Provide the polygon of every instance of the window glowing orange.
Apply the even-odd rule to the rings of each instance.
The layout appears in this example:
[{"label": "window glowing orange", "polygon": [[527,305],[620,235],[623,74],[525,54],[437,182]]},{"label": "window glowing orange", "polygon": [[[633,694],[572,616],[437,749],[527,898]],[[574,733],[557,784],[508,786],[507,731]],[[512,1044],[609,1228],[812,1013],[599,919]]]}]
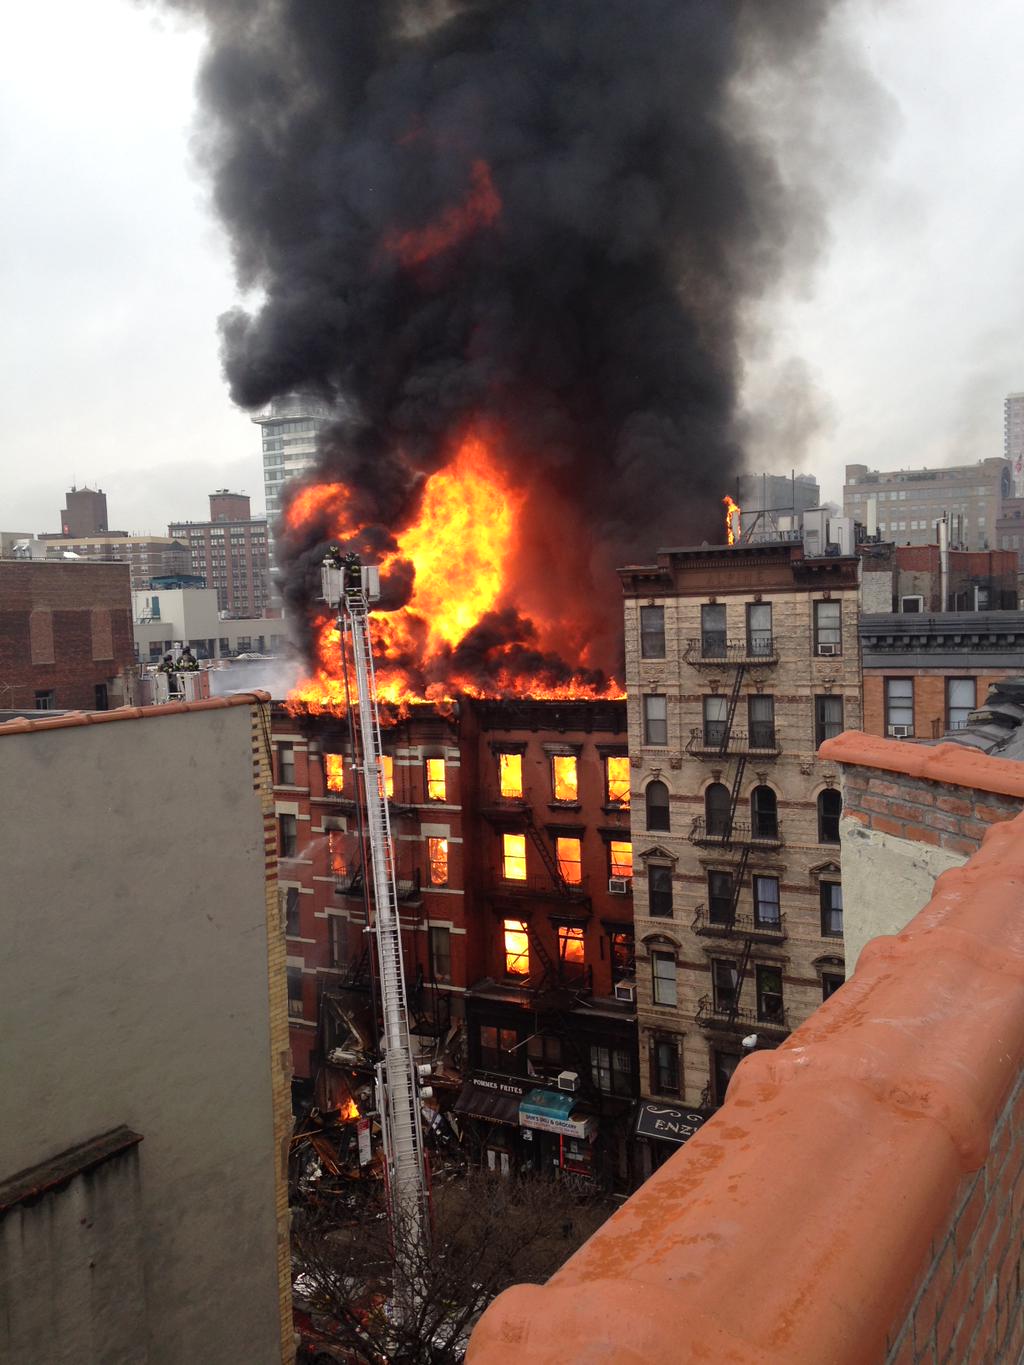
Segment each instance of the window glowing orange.
[{"label": "window glowing orange", "polygon": [[625,808],[630,806],[630,787],[629,760],[627,756],[610,756],[606,759],[607,779],[607,799],[609,804],[617,804]]},{"label": "window glowing orange", "polygon": [[526,861],[525,835],[507,833],[502,836],[503,840],[503,875],[506,880],[526,881]]},{"label": "window glowing orange", "polygon": [[388,755],[382,755],[381,762],[381,768],[383,779],[385,796],[389,799],[393,799],[395,790],[394,781],[394,760],[392,756]]},{"label": "window glowing orange", "polygon": [[324,761],[327,790],[331,792],[339,793],[343,791],[344,785],[344,760],[342,754],[324,754]]},{"label": "window glowing orange", "polygon": [[429,880],[431,885],[438,886],[446,886],[448,881],[448,839],[441,837],[428,837]]},{"label": "window glowing orange", "polygon": [[427,789],[428,799],[443,802],[446,798],[446,783],[445,762],[443,758],[427,758],[426,763]]},{"label": "window glowing orange", "polygon": [[522,755],[518,753],[499,753],[499,786],[501,797],[515,799],[522,799],[523,792]]},{"label": "window glowing orange", "polygon": [[585,960],[584,939],[584,931],[582,927],[560,926],[558,930],[559,954],[560,959],[563,963],[583,965]]},{"label": "window glowing orange", "polygon": [[554,755],[552,759],[553,790],[555,800],[575,803],[578,799],[577,761],[575,755]]},{"label": "window glowing orange", "polygon": [[610,858],[611,876],[618,877],[632,877],[633,869],[631,841],[619,841],[611,840],[610,845]]},{"label": "window glowing orange", "polygon": [[331,873],[336,878],[344,877],[347,872],[344,844],[345,835],[343,831],[331,829],[328,833],[328,856]]},{"label": "window glowing orange", "polygon": [[582,870],[581,839],[573,837],[556,837],[556,853],[559,875],[565,883],[572,885],[579,885],[582,881]]},{"label": "window glowing orange", "polygon": [[504,936],[505,970],[507,975],[525,977],[529,975],[529,942],[526,924],[522,921],[505,919],[503,923]]}]

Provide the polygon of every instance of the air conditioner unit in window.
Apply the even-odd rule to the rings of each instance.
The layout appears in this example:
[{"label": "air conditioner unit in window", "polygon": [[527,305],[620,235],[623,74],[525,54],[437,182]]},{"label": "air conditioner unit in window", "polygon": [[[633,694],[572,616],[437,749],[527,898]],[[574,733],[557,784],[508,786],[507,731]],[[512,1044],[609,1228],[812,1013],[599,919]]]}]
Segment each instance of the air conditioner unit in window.
[{"label": "air conditioner unit in window", "polygon": [[629,894],[631,887],[631,878],[625,877],[609,877],[608,888],[610,894],[624,895]]},{"label": "air conditioner unit in window", "polygon": [[897,724],[888,726],[887,732],[889,736],[900,738],[911,737],[913,734],[914,726],[906,724]]},{"label": "air conditioner unit in window", "polygon": [[578,1091],[580,1087],[580,1078],[578,1073],[574,1071],[564,1071],[559,1073],[557,1080],[557,1086],[559,1090],[574,1093]]},{"label": "air conditioner unit in window", "polygon": [[835,656],[838,652],[838,645],[831,643],[819,643],[816,648],[816,652],[818,656]]},{"label": "air conditioner unit in window", "polygon": [[625,1003],[632,1004],[636,1004],[636,986],[635,981],[629,980],[623,980],[615,984],[614,989],[614,998],[618,1001]]}]

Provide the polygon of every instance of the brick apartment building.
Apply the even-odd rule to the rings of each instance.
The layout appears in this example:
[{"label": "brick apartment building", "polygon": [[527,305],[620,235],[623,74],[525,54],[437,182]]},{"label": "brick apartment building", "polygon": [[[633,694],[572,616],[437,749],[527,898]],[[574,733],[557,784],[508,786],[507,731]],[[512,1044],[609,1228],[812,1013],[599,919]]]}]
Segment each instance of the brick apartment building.
[{"label": "brick apartment building", "polygon": [[[632,815],[641,1088],[645,1101],[707,1112],[722,1102],[731,1076],[752,1034],[759,1048],[776,1046],[844,980],[842,893],[838,852],[840,799],[835,769],[815,758],[821,740],[861,723],[858,635],[858,560],[851,556],[805,557],[803,544],[791,542],[661,551],[653,564],[623,568]],[[673,1148],[653,1131],[647,1161],[656,1166]]]},{"label": "brick apartment building", "polygon": [[154,577],[170,578],[188,575],[190,571],[189,552],[185,544],[171,537],[142,535],[134,536],[116,532],[109,532],[101,535],[84,537],[41,536],[47,547],[47,556],[58,559],[68,552],[91,562],[125,563],[129,564],[132,591],[145,591]]},{"label": "brick apartment building", "polygon": [[[413,1033],[422,1057],[434,1063],[434,1088],[459,1140],[493,1169],[556,1169],[584,1185],[627,1183],[626,1139],[637,1087],[625,703],[463,702],[449,714],[423,705],[383,732]],[[366,1084],[374,1037],[366,888],[347,723],[329,716],[292,716],[276,707],[272,733],[277,765],[275,796],[282,852],[281,881],[289,944],[288,972],[294,1070],[300,1081],[314,1082],[320,1103],[336,1103]]]},{"label": "brick apartment building", "polygon": [[191,572],[204,578],[209,587],[216,589],[219,609],[240,617],[259,617],[265,615],[270,599],[268,560],[268,535],[266,518],[252,518],[250,511],[250,499],[246,495],[220,490],[209,495],[210,519],[206,522],[175,522],[168,527],[168,536],[188,545]]},{"label": "brick apartment building", "polygon": [[73,561],[1,560],[0,565],[0,706],[4,709],[106,709],[129,700],[128,691],[135,658],[128,565],[122,564],[91,564]]},{"label": "brick apartment building", "polygon": [[931,739],[962,726],[994,680],[1018,674],[1024,662],[1024,612],[1018,610],[1016,554],[1012,551],[948,552],[943,574],[943,555],[938,545],[914,547],[883,544],[862,546],[862,613],[860,624],[864,693],[864,729],[869,733],[902,738]]}]

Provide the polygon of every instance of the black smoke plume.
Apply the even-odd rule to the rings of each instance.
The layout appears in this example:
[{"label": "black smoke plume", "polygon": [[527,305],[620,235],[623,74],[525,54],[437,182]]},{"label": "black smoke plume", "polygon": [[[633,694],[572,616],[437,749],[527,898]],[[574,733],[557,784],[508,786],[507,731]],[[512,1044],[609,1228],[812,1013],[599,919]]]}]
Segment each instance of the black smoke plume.
[{"label": "black smoke plume", "polygon": [[[615,563],[649,559],[659,545],[722,540],[721,503],[740,466],[736,411],[743,309],[782,272],[792,223],[812,208],[790,201],[772,158],[736,109],[733,80],[753,51],[782,70],[808,60],[831,9],[825,0],[334,0],[194,0],[209,26],[210,46],[201,75],[202,147],[242,284],[263,291],[259,307],[221,318],[225,365],[233,399],[246,408],[296,390],[344,401],[353,415],[323,440],[319,476],[356,486],[383,543],[414,512],[422,478],[447,460],[454,434],[482,418],[503,432],[504,457],[529,489],[530,542],[516,576],[569,604],[591,645],[590,662],[615,669],[621,630]],[[501,209],[426,259],[395,247],[401,236],[445,223],[480,191],[483,164]],[[278,542],[291,605],[312,605],[321,534],[314,528]],[[483,633],[523,623],[513,610],[486,622]]]}]

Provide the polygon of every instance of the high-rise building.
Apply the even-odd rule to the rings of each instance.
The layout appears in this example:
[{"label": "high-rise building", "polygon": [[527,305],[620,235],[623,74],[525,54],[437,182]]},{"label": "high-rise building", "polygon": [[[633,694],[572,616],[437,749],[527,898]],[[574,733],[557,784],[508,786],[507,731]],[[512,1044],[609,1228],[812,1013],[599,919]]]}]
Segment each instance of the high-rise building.
[{"label": "high-rise building", "polygon": [[1013,497],[1024,497],[1024,392],[1008,394],[1004,400],[1004,457],[1010,464],[1013,483]]},{"label": "high-rise building", "polygon": [[102,490],[74,487],[66,493],[66,506],[61,512],[61,534],[66,537],[79,538],[103,534],[109,530],[106,495]]},{"label": "high-rise building", "polygon": [[283,485],[312,467],[316,458],[318,433],[333,419],[331,406],[322,399],[306,394],[289,394],[271,401],[253,420],[262,430],[262,452],[267,522],[272,527],[280,512],[280,498]]},{"label": "high-rise building", "polygon": [[216,589],[218,608],[241,617],[261,617],[270,599],[268,569],[267,520],[250,516],[250,501],[246,495],[220,490],[210,495],[210,521],[172,523],[167,530],[170,536],[189,545],[191,573],[205,578],[207,586]]},{"label": "high-rise building", "polygon": [[1010,465],[1003,459],[995,456],[970,465],[878,471],[861,464],[847,465],[843,499],[845,516],[868,525],[873,502],[879,535],[900,545],[926,545],[935,543],[935,525],[945,512],[950,517],[952,542],[961,549],[983,550],[995,545],[1002,500],[1010,496],[1012,486]]}]

